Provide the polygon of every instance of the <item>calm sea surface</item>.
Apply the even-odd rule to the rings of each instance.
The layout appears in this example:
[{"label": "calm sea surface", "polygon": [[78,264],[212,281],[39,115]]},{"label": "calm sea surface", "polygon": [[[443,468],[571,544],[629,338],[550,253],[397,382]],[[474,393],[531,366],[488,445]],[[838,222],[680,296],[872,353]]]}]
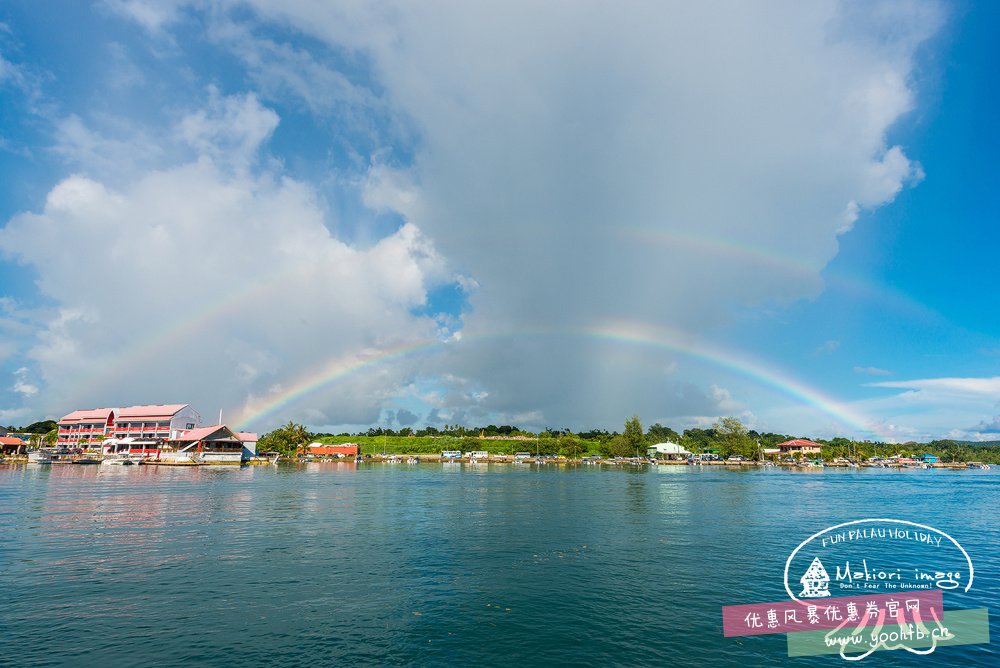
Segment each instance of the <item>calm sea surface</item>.
[{"label": "calm sea surface", "polygon": [[835,657],[788,658],[785,635],[723,638],[721,606],[785,600],[782,575],[787,555],[806,537],[831,525],[869,517],[889,517],[932,525],[959,540],[977,567],[970,594],[947,593],[946,607],[991,608],[991,645],[940,648],[929,657],[882,651],[864,660],[866,666],[1000,666],[1000,473],[993,471],[744,471],[704,467],[618,468],[442,464],[315,464],[251,468],[199,468],[0,465],[0,666],[631,665],[685,666],[850,665]]}]

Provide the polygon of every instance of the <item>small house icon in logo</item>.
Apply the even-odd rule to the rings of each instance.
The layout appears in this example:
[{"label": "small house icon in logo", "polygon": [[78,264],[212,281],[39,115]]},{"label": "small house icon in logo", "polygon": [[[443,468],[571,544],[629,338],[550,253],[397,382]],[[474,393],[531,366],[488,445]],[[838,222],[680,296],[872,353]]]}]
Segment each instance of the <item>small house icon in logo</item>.
[{"label": "small house icon in logo", "polygon": [[816,556],[809,567],[800,579],[803,586],[803,590],[799,595],[803,597],[817,598],[831,596],[828,588],[830,579],[828,574],[819,558]]}]

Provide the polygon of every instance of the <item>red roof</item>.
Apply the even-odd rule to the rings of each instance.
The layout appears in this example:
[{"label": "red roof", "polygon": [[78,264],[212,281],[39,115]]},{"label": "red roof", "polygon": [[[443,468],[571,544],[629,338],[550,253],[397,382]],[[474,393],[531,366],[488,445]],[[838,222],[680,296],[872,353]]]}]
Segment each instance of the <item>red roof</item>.
[{"label": "red roof", "polygon": [[118,419],[162,418],[171,418],[183,409],[189,406],[188,404],[174,404],[172,405],[152,405],[136,406],[121,408],[118,414]]},{"label": "red roof", "polygon": [[0,445],[13,446],[18,446],[25,445],[25,441],[18,438],[12,437],[0,437]]},{"label": "red roof", "polygon": [[100,408],[98,409],[92,409],[76,410],[60,419],[59,423],[78,422],[86,422],[97,421],[106,422],[109,416],[113,414],[114,409],[110,408]]},{"label": "red roof", "polygon": [[822,444],[803,439],[795,439],[777,444],[777,447],[786,446],[805,446],[822,447]]},{"label": "red roof", "polygon": [[257,442],[259,439],[257,433],[243,432],[236,432],[237,437],[244,442]]}]

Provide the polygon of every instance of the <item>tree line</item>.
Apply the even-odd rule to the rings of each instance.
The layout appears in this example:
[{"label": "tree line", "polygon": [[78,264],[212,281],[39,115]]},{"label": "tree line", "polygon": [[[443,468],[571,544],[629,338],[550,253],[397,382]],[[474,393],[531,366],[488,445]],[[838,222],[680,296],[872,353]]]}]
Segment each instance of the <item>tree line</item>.
[{"label": "tree line", "polygon": [[[492,452],[527,451],[541,455],[626,457],[645,456],[648,448],[656,443],[673,442],[693,453],[714,453],[724,458],[737,455],[750,459],[760,459],[764,449],[772,449],[779,443],[796,438],[804,438],[822,444],[821,457],[828,460],[839,457],[861,460],[871,457],[932,454],[945,462],[980,461],[1000,464],[1000,443],[972,443],[949,440],[937,440],[926,443],[887,444],[882,442],[857,441],[841,437],[823,439],[752,430],[737,417],[722,417],[709,428],[690,428],[679,432],[658,422],[644,429],[639,417],[635,414],[625,421],[621,432],[598,429],[574,432],[568,428],[547,428],[539,432],[533,432],[510,425],[471,427],[446,424],[442,428],[426,427],[416,430],[406,427],[396,430],[376,426],[356,433],[315,433],[292,421],[262,436],[258,444],[258,451],[273,451],[288,455],[300,454],[311,441],[334,443],[351,439],[377,452],[379,444],[395,453],[433,452],[444,449],[487,450]],[[529,440],[480,440],[494,436],[519,437]]]}]

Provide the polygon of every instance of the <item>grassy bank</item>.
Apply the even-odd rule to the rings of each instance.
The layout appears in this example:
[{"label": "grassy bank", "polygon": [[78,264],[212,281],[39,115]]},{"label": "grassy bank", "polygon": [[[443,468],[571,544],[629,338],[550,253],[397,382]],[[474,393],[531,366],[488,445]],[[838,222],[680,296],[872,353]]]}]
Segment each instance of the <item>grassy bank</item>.
[{"label": "grassy bank", "polygon": [[387,453],[404,454],[437,454],[446,450],[458,450],[463,452],[478,451],[486,451],[492,454],[513,454],[517,452],[527,452],[543,454],[557,454],[582,456],[588,454],[598,454],[598,442],[579,439],[567,444],[563,439],[547,438],[524,440],[503,440],[448,436],[371,436],[326,436],[315,439],[319,442],[331,445],[350,443],[357,444],[363,454]]}]

